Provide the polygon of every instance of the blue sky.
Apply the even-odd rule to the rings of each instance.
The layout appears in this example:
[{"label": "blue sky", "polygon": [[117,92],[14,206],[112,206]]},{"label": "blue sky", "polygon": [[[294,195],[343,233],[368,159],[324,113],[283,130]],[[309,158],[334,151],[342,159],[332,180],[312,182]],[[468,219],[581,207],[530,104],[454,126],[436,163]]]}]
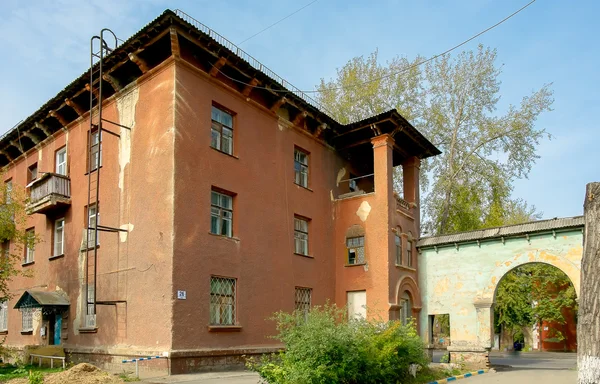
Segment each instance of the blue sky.
[{"label": "blue sky", "polygon": [[[553,135],[553,139],[543,141],[539,147],[540,156],[527,179],[517,181],[514,194],[537,207],[548,218],[582,214],[586,183],[600,179],[597,170],[600,163],[600,134],[596,133],[596,109],[600,102],[600,73],[598,69],[600,24],[595,20],[600,11],[600,3],[589,1],[537,0],[533,5],[504,24],[471,42],[463,49],[473,49],[480,43],[498,49],[499,61],[503,66],[500,108],[519,103],[522,97],[550,82],[555,92],[554,111],[542,115],[537,124]],[[122,39],[126,39],[166,9],[181,9],[236,43],[241,41],[311,1],[259,0],[188,0],[67,0],[41,1],[1,0],[0,5],[0,69],[2,76],[0,88],[0,132],[5,132],[29,115],[88,68],[89,62],[89,38],[103,27],[111,28]],[[356,56],[367,55],[379,48],[379,59],[385,61],[397,55],[412,57],[420,54],[428,57],[440,53],[500,20],[528,2],[524,0],[447,0],[413,1],[320,0],[300,12],[242,45],[245,50],[275,72],[301,89],[313,89],[320,79],[334,77],[337,69]]]}]

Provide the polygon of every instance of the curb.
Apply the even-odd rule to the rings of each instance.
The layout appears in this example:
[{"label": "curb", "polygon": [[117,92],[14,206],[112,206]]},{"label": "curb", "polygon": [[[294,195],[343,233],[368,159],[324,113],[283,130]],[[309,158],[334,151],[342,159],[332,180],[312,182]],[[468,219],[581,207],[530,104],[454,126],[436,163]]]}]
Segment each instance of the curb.
[{"label": "curb", "polygon": [[457,380],[479,375],[486,373],[490,370],[486,369],[483,369],[485,370],[480,370],[467,373],[460,375],[449,377],[448,378],[435,381],[427,383],[428,384],[446,384]]}]

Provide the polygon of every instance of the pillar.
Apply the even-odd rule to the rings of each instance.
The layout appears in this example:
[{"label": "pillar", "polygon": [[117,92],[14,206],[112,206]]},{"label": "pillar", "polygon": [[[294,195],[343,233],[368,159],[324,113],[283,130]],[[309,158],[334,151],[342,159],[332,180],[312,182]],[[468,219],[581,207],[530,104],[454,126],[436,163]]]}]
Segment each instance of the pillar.
[{"label": "pillar", "polygon": [[[403,175],[403,184],[404,200],[413,204],[413,215],[415,218],[415,224],[418,231],[420,227],[420,159],[414,156],[409,158],[402,163]],[[416,238],[420,238],[420,233],[415,233]]]}]

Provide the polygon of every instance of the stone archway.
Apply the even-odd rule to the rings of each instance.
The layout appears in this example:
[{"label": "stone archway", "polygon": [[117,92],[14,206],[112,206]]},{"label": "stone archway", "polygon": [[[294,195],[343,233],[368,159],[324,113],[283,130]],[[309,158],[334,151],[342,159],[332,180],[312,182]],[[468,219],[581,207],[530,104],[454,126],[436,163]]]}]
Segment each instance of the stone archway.
[{"label": "stone archway", "polygon": [[493,341],[493,305],[498,284],[505,274],[516,267],[535,262],[549,264],[563,271],[571,280],[577,293],[580,289],[580,272],[583,244],[583,217],[542,221],[485,230],[421,239],[418,244],[419,252],[419,277],[423,306],[420,318],[421,332],[426,342],[430,342],[429,324],[433,315],[450,314],[450,354],[479,366],[485,365],[487,361],[487,352],[491,349]]}]

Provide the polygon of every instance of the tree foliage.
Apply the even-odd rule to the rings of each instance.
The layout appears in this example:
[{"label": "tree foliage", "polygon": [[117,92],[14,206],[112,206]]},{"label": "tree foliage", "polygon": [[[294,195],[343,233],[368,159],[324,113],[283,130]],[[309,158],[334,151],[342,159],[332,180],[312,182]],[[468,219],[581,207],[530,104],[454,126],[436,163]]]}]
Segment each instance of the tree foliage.
[{"label": "tree foliage", "polygon": [[23,253],[26,246],[34,247],[39,240],[33,235],[25,230],[26,218],[25,206],[27,199],[25,192],[17,186],[12,186],[12,183],[3,183],[0,187],[0,287],[0,302],[8,300],[12,297],[9,287],[10,281],[16,276],[22,275],[27,276],[18,265],[23,261]]},{"label": "tree foliage", "polygon": [[[546,264],[534,263],[516,268],[505,275],[498,286],[496,296],[496,303],[494,308],[497,324],[503,326],[508,332],[513,333],[524,327],[547,322],[562,324],[566,322],[562,312],[563,308],[570,308],[577,309],[576,293],[571,281],[562,271],[555,267]],[[564,338],[557,330],[555,336],[559,339]]]},{"label": "tree foliage", "polygon": [[[547,85],[523,98],[518,105],[509,105],[504,112],[498,111],[501,68],[496,64],[497,51],[480,45],[475,51],[464,51],[454,56],[445,55],[422,66],[415,66],[424,58],[418,57],[413,60],[398,56],[384,65],[378,63],[376,51],[367,58],[357,56],[337,71],[337,77],[329,81],[320,80],[320,101],[342,124],[354,121],[395,108],[430,140],[442,150],[442,154],[422,163],[421,177],[424,194],[425,228],[429,233],[441,234],[531,220],[538,217],[534,209],[522,201],[511,199],[512,184],[515,179],[526,177],[537,157],[536,148],[542,138],[547,136],[544,130],[536,127],[535,122],[540,114],[551,109],[553,101],[551,87]],[[396,171],[396,188],[401,185],[398,178],[401,171]]]}]

